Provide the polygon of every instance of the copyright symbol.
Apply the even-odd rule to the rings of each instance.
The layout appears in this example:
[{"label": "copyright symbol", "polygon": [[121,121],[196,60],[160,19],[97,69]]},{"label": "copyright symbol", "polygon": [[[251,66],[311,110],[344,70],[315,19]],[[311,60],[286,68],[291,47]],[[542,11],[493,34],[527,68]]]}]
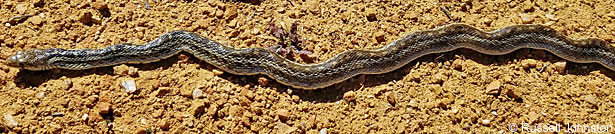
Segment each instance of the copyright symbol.
[{"label": "copyright symbol", "polygon": [[509,131],[513,132],[517,132],[518,127],[516,123],[513,123],[509,124],[509,128],[508,126]]}]

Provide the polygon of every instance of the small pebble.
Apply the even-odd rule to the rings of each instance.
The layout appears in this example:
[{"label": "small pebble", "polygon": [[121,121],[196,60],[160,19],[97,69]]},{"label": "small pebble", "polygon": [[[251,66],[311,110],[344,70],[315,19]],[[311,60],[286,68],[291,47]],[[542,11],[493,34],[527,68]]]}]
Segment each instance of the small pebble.
[{"label": "small pebble", "polygon": [[348,102],[351,102],[356,100],[356,96],[354,92],[355,91],[349,91],[343,94],[343,98]]},{"label": "small pebble", "polygon": [[451,104],[452,101],[451,100],[447,98],[445,98],[441,99],[438,103],[438,106],[443,108],[446,107]]},{"label": "small pebble", "polygon": [[111,109],[111,104],[107,102],[100,102],[96,105],[95,109],[97,109],[99,114],[106,114],[110,113]]},{"label": "small pebble", "polygon": [[199,114],[204,113],[205,109],[205,101],[201,99],[198,99],[193,101],[192,100],[192,104],[188,110],[189,110],[190,114],[195,116],[197,115],[201,115]]},{"label": "small pebble", "polygon": [[138,122],[144,125],[147,125],[148,123],[146,119],[142,118],[141,118],[137,120],[140,121]]},{"label": "small pebble", "polygon": [[289,119],[290,117],[290,112],[288,110],[284,109],[278,109],[276,112],[278,117],[283,121],[285,121]]},{"label": "small pebble", "polygon": [[[179,91],[180,95],[188,98],[194,98],[193,95],[194,89],[186,88],[180,88]],[[175,91],[173,90],[168,90],[171,91]]]},{"label": "small pebble", "polygon": [[203,97],[203,91],[200,89],[195,89],[194,91],[193,89],[192,96],[194,98],[199,98]]},{"label": "small pebble", "polygon": [[528,13],[526,12],[531,12],[535,10],[534,7],[534,5],[531,1],[527,0],[523,2],[520,4],[522,11]]},{"label": "small pebble", "polygon": [[20,4],[16,6],[15,7],[15,8],[19,14],[24,14],[28,9],[28,4]]},{"label": "small pebble", "polygon": [[9,126],[11,128],[16,127],[18,124],[14,119],[12,115],[8,114],[4,114],[4,116],[3,114],[4,120],[7,126]]},{"label": "small pebble", "polygon": [[224,74],[225,73],[221,70],[217,69],[213,69],[212,72],[215,74],[213,75],[220,76]]},{"label": "small pebble", "polygon": [[293,127],[292,127],[289,125],[285,123],[281,122],[277,122],[276,126],[274,128],[278,129],[276,130],[278,131],[274,133],[281,134],[290,134],[297,133],[298,129],[299,128]]},{"label": "small pebble", "polygon": [[240,106],[236,105],[234,105],[230,107],[228,111],[230,112],[228,112],[229,114],[229,118],[235,117],[239,117],[243,115],[245,110],[245,109]]},{"label": "small pebble", "polygon": [[462,69],[462,67],[463,61],[460,59],[455,59],[452,64],[452,66],[453,68],[458,70]]},{"label": "small pebble", "polygon": [[481,124],[487,126],[491,125],[490,124],[490,120],[486,119],[485,119],[481,121]]},{"label": "small pebble", "polygon": [[37,7],[41,7],[45,4],[45,0],[34,0],[33,2],[33,6]]},{"label": "small pebble", "polygon": [[447,75],[446,77],[443,73],[438,73],[434,75],[433,76],[433,82],[430,82],[435,84],[437,83],[441,84],[447,79]]},{"label": "small pebble", "polygon": [[84,10],[82,10],[76,18],[78,18],[78,21],[85,24],[88,23],[90,23],[92,20],[92,13],[88,11]]},{"label": "small pebble", "polygon": [[170,93],[172,89],[169,87],[160,87],[157,92],[156,95],[157,96],[163,96],[169,93],[169,91]]},{"label": "small pebble", "polygon": [[313,54],[313,52],[306,50],[300,50],[302,51],[298,51],[297,54],[299,54],[300,58],[306,63],[314,63],[314,60],[317,58],[315,54]]},{"label": "small pebble", "polygon": [[234,38],[232,37],[237,37],[240,33],[238,30],[234,30],[229,33],[229,37]]},{"label": "small pebble", "polygon": [[375,21],[377,20],[376,15],[377,12],[376,9],[372,8],[366,8],[365,10],[366,16],[368,21]]},{"label": "small pebble", "polygon": [[494,80],[496,81],[492,81],[488,86],[487,84],[486,91],[487,91],[486,93],[490,95],[496,95],[500,92],[501,82],[498,80]]},{"label": "small pebble", "polygon": [[147,134],[147,132],[145,128],[140,127],[136,129],[134,133],[137,134]]},{"label": "small pebble", "polygon": [[548,18],[548,19],[554,21],[558,19],[556,18],[555,17],[555,16],[551,14],[546,14],[545,17]]},{"label": "small pebble", "polygon": [[524,59],[526,60],[522,60],[521,63],[523,68],[526,69],[536,67],[537,63],[537,61],[533,59]]},{"label": "small pebble", "polygon": [[134,93],[136,90],[135,81],[131,79],[132,80],[126,80],[122,81],[122,84],[125,89],[126,92],[129,93]]},{"label": "small pebble", "polygon": [[521,18],[523,24],[529,24],[533,22],[534,20],[534,16],[527,14],[519,14],[519,15]]},{"label": "small pebble", "polygon": [[267,85],[269,81],[267,78],[263,77],[258,77],[258,82],[260,86],[267,86]]},{"label": "small pebble", "polygon": [[44,98],[45,96],[45,92],[41,92],[37,94],[37,98]]},{"label": "small pebble", "polygon": [[531,123],[535,123],[539,119],[540,115],[535,112],[529,112],[528,117],[529,115],[529,121],[530,125]]},{"label": "small pebble", "polygon": [[224,18],[227,20],[233,20],[236,16],[237,18],[238,14],[237,10],[238,10],[237,6],[228,6],[226,10],[224,12]]},{"label": "small pebble", "polygon": [[590,95],[585,96],[585,101],[592,105],[592,106],[596,106],[598,105],[598,101],[595,96],[590,94]]},{"label": "small pebble", "polygon": [[260,33],[260,29],[259,28],[255,28],[250,32],[255,35],[259,33]]},{"label": "small pebble", "polygon": [[218,18],[222,18],[224,14],[225,13],[221,11],[217,11],[213,13],[216,13],[214,15]]},{"label": "small pebble", "polygon": [[107,4],[103,1],[97,1],[93,3],[92,6],[94,8],[98,10],[101,10],[108,9],[108,8]]},{"label": "small pebble", "polygon": [[512,76],[508,75],[502,77],[503,82],[507,83],[512,82],[513,78]]},{"label": "small pebble", "polygon": [[513,89],[508,89],[508,91],[506,93],[508,96],[514,99],[520,99],[522,94],[522,93],[519,89],[515,88],[511,88]]},{"label": "small pebble", "polygon": [[86,120],[88,119],[88,114],[84,114],[84,116],[83,114],[81,119],[85,121]]},{"label": "small pebble", "polygon": [[114,74],[121,75],[128,75],[129,67],[127,65],[121,64],[123,65],[115,66],[113,67],[114,73]]},{"label": "small pebble", "polygon": [[483,18],[482,20],[484,24],[488,25],[492,25],[491,24],[493,21],[493,19],[487,18]]},{"label": "small pebble", "polygon": [[25,90],[24,93],[25,95],[30,96],[34,96],[36,93],[36,91],[30,90]]},{"label": "small pebble", "polygon": [[280,7],[276,10],[280,13],[284,13],[286,9],[284,7]]},{"label": "small pebble", "polygon": [[127,74],[131,76],[136,76],[138,73],[138,68],[133,67],[129,67],[128,70]]},{"label": "small pebble", "polygon": [[170,124],[168,120],[166,119],[162,119],[159,124],[161,130],[166,131],[168,131],[170,127]]},{"label": "small pebble", "polygon": [[386,40],[387,33],[383,31],[379,31],[375,33],[375,38],[378,43],[385,42]]},{"label": "small pebble", "polygon": [[66,115],[64,113],[60,112],[56,113],[54,113],[50,116],[55,117],[60,117]]},{"label": "small pebble", "polygon": [[553,64],[555,67],[556,71],[560,73],[564,73],[565,72],[566,64],[567,64],[566,61],[560,61],[558,62],[557,62]]},{"label": "small pebble", "polygon": [[327,134],[327,129],[326,128],[322,128],[320,131],[320,134]]},{"label": "small pebble", "polygon": [[615,11],[610,11],[607,15],[608,17],[615,18]]},{"label": "small pebble", "polygon": [[386,98],[389,103],[394,106],[395,106],[396,102],[396,93],[392,92],[387,92],[386,94]]},{"label": "small pebble", "polygon": [[32,24],[37,25],[38,25],[42,24],[42,20],[43,21],[41,17],[39,16],[34,16],[29,19],[29,20]]},{"label": "small pebble", "polygon": [[67,80],[64,80],[64,84],[62,84],[60,89],[65,90],[66,90],[72,87],[73,86],[73,82],[69,79],[65,79]]}]

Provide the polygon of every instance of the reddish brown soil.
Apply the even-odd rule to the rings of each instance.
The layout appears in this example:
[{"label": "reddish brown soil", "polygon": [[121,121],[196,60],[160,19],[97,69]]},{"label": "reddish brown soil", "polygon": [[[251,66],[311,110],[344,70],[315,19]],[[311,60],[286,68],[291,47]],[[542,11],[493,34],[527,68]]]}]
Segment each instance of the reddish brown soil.
[{"label": "reddish brown soil", "polygon": [[[394,72],[380,75],[363,75],[328,88],[314,91],[293,90],[265,76],[239,76],[221,72],[214,67],[186,53],[162,61],[144,65],[124,65],[80,71],[57,70],[33,72],[26,71],[0,64],[0,133],[32,133],[36,132],[67,133],[101,133],[110,131],[124,133],[204,133],[368,133],[465,132],[488,133],[509,132],[510,124],[550,125],[574,123],[592,125],[614,125],[615,92],[614,71],[597,64],[582,64],[566,61],[546,51],[523,49],[506,55],[498,56],[485,55],[469,50],[461,50],[425,56]],[[266,0],[261,2],[183,1],[149,0],[147,10],[141,0],[76,1],[11,0],[1,3],[0,11],[0,59],[5,59],[20,50],[40,48],[63,48],[68,49],[99,48],[118,43],[131,43],[140,44],[153,40],[163,33],[179,29],[190,31],[234,47],[269,47],[280,41],[269,33],[269,22],[288,30],[295,21],[298,25],[298,35],[304,40],[300,47],[313,52],[317,62],[325,60],[345,50],[377,48],[393,41],[410,32],[434,28],[455,21],[490,30],[516,24],[528,23],[548,25],[565,35],[575,38],[596,37],[615,44],[615,3],[611,1],[604,2],[579,0],[566,2],[526,1],[521,2],[502,0],[491,1],[411,2],[403,0],[357,1],[304,1]],[[128,80],[135,80],[137,90],[129,94],[121,84]],[[439,7],[447,8],[453,20],[449,20]],[[203,96],[193,96],[194,90],[203,91]]]}]

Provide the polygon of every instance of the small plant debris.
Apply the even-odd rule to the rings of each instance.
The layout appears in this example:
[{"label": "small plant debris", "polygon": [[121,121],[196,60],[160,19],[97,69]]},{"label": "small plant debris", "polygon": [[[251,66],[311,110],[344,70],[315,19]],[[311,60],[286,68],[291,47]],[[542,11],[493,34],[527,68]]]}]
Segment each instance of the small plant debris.
[{"label": "small plant debris", "polygon": [[275,45],[271,47],[272,50],[286,58],[292,60],[296,61],[294,58],[294,54],[298,54],[304,62],[308,63],[312,63],[314,62],[314,58],[308,55],[310,55],[314,54],[310,51],[302,49],[299,45],[303,42],[302,41],[297,33],[297,22],[293,22],[289,31],[285,31],[284,29],[277,26],[276,26],[274,22],[272,21],[269,25],[269,31],[271,35],[279,39],[279,42]]}]

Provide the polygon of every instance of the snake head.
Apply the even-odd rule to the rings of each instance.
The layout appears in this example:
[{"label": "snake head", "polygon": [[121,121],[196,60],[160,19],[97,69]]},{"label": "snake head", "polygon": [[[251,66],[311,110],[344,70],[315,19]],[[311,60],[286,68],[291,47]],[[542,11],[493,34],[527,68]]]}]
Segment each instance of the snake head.
[{"label": "snake head", "polygon": [[9,66],[16,67],[21,69],[32,70],[43,70],[50,69],[52,64],[48,63],[49,59],[48,53],[49,49],[36,49],[34,50],[18,51],[16,54],[6,59],[6,64]]}]

